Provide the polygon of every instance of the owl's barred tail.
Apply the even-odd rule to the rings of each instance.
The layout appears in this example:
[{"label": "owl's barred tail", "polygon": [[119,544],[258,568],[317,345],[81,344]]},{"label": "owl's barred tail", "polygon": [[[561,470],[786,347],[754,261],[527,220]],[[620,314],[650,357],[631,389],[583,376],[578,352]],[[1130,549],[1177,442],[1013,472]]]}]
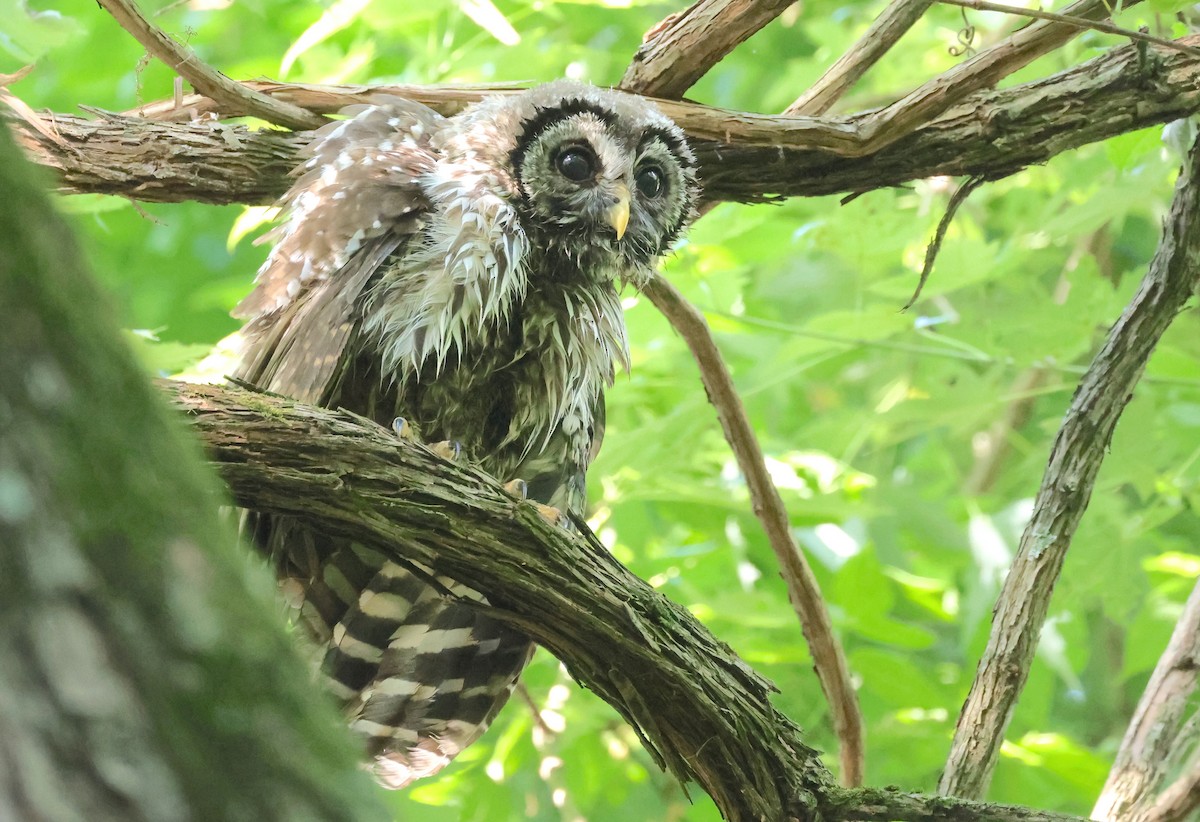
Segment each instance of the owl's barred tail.
[{"label": "owl's barred tail", "polygon": [[486,603],[480,594],[443,576],[421,575],[354,544],[337,552],[325,566],[322,580],[311,585],[305,609],[306,622],[328,643],[322,666],[334,692],[343,699],[352,730],[365,737],[368,754],[375,758],[375,774],[388,788],[399,788],[438,771],[482,735],[508,699],[534,648],[529,638],[484,614],[474,603]]}]

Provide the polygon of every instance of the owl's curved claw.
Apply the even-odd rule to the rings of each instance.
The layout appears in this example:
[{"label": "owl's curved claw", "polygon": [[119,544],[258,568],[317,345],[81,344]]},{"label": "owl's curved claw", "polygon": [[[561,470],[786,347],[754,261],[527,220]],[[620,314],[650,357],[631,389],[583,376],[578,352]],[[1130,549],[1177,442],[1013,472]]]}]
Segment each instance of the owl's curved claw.
[{"label": "owl's curved claw", "polygon": [[426,447],[435,454],[450,462],[458,462],[462,456],[462,448],[461,443],[455,440],[447,440],[430,444]]},{"label": "owl's curved claw", "polygon": [[397,417],[392,421],[391,428],[394,434],[399,438],[403,440],[415,442],[419,442],[419,436],[414,426],[405,417]]},{"label": "owl's curved claw", "polygon": [[537,502],[528,498],[528,485],[525,480],[518,478],[505,483],[503,487],[506,492],[519,501],[529,502],[537,511],[539,515],[551,525],[565,527],[569,524],[569,519],[564,512],[555,507]]},{"label": "owl's curved claw", "polygon": [[526,500],[528,496],[528,484],[523,480],[518,478],[505,483],[503,487],[508,494],[519,500]]}]

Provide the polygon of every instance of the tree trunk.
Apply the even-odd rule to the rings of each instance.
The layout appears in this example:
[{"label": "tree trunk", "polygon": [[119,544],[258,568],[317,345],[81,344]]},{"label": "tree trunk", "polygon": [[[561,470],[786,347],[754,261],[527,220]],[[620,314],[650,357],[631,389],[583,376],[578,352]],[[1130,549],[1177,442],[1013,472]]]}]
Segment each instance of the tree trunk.
[{"label": "tree trunk", "polygon": [[31,167],[21,159],[6,128],[0,131],[0,318],[0,719],[0,820],[271,820],[375,818],[384,815],[367,776],[357,769],[355,748],[297,656],[272,605],[270,580],[238,547],[235,529],[216,514],[224,494],[202,466],[199,451],[154,392],[121,341],[112,314],[88,277],[65,225],[51,207]]}]

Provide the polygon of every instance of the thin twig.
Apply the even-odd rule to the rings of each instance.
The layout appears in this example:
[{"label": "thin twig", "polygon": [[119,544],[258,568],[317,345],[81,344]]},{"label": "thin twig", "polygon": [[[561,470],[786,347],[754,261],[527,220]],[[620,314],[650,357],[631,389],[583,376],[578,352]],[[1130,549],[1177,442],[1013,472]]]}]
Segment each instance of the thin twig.
[{"label": "thin twig", "polygon": [[939,789],[941,793],[978,799],[985,792],[1013,709],[1025,683],[1063,559],[1086,506],[1118,420],[1135,387],[1158,340],[1200,284],[1200,270],[1192,262],[1200,256],[1200,183],[1190,175],[1200,162],[1198,142],[1179,181],[1160,245],[1138,292],[1118,320],[1081,381],[1055,439],[1032,514],[996,605],[989,641],[959,720]]},{"label": "thin twig", "polygon": [[1107,33],[1176,50],[1194,57],[1200,57],[1200,50],[1174,40],[1157,37],[1144,32],[1123,28],[1110,23],[1065,14],[1061,14],[991,2],[987,0],[936,0],[943,4],[984,11],[996,12],[1034,19],[1058,22],[1064,25]]},{"label": "thin twig", "polygon": [[1102,822],[1147,822],[1150,818],[1168,818],[1154,815],[1149,808],[1159,806],[1154,797],[1180,747],[1177,733],[1197,685],[1197,671],[1200,667],[1200,581],[1191,593],[1169,641],[1146,686],[1117,753],[1113,767],[1092,813],[1093,818]]},{"label": "thin twig", "polygon": [[515,691],[520,700],[525,703],[530,712],[536,726],[540,728],[543,734],[550,735],[555,734],[546,722],[542,715],[541,711],[529,690],[525,682],[521,679],[516,686]]},{"label": "thin twig", "polygon": [[935,0],[893,0],[875,20],[859,40],[803,94],[784,110],[784,114],[817,116],[824,113],[872,66],[916,23]]},{"label": "thin twig", "polygon": [[686,9],[669,16],[648,32],[617,87],[642,94],[670,99],[680,98],[688,89],[731,51],[784,11],[795,0],[699,0]]},{"label": "thin twig", "polygon": [[950,198],[946,209],[936,228],[934,236],[928,245],[918,283],[911,297],[901,310],[906,311],[917,301],[927,281],[937,257],[949,226],[959,208],[963,204],[970,194],[986,181],[984,177],[977,176],[970,178],[963,182]]},{"label": "thin twig", "polygon": [[[750,491],[753,510],[760,521],[774,551],[805,638],[808,643],[819,682],[828,701],[839,746],[843,783],[851,787],[861,784],[865,769],[862,716],[843,650],[833,629],[818,583],[791,535],[789,518],[778,491],[767,472],[764,457],[727,368],[700,312],[664,279],[656,276],[643,291],[685,340],[700,370],[701,378]],[[620,83],[628,91],[676,99],[733,48],[784,10],[791,2],[737,2],[701,0],[682,13],[651,30]]]},{"label": "thin twig", "polygon": [[286,127],[300,130],[317,128],[325,122],[324,118],[299,107],[254,91],[230,79],[204,63],[189,49],[181,45],[145,17],[131,0],[96,0],[115,20],[151,53],[189,82],[199,92],[225,105],[239,109],[244,113]]},{"label": "thin twig", "polygon": [[[552,727],[543,714],[543,709],[538,706],[524,681],[520,680],[516,686],[516,693],[529,710],[534,722],[534,727],[531,740],[540,757],[537,769],[538,775],[548,790],[554,797],[554,803],[559,813],[560,818],[566,822],[587,822],[575,805],[564,771],[564,760],[554,753],[559,732]],[[554,692],[552,687],[550,699]]]},{"label": "thin twig", "polygon": [[[976,91],[993,87],[1002,79],[1077,36],[1080,30],[1076,25],[1048,20],[1040,20],[1015,33],[1001,42],[932,79],[899,100],[875,113],[859,130],[860,150],[869,152],[892,142],[929,121]],[[1065,9],[1066,16],[1083,20],[1106,18],[1109,14],[1108,0],[1080,0]],[[1125,0],[1123,7],[1130,8],[1141,0]]]},{"label": "thin twig", "polygon": [[819,586],[806,559],[792,537],[789,517],[778,491],[769,476],[762,451],[730,375],[702,314],[665,279],[657,276],[642,290],[684,339],[698,365],[701,378],[749,489],[754,513],[759,518],[779,564],[780,570],[812,655],[816,672],[830,706],[835,731],[839,740],[843,782],[849,786],[862,783],[864,755],[862,717],[843,651],[834,633]]}]

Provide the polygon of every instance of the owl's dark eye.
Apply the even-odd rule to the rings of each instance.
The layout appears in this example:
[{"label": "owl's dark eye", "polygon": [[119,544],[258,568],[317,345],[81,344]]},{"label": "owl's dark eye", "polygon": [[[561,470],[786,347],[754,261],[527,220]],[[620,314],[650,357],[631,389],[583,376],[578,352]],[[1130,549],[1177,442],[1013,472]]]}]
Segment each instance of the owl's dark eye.
[{"label": "owl's dark eye", "polygon": [[555,160],[555,165],[558,171],[566,178],[574,182],[583,182],[594,177],[596,169],[596,157],[588,150],[581,147],[572,147],[559,154]]},{"label": "owl's dark eye", "polygon": [[664,174],[659,168],[651,166],[640,170],[636,177],[636,186],[640,194],[647,199],[655,199],[661,194],[665,186]]}]

